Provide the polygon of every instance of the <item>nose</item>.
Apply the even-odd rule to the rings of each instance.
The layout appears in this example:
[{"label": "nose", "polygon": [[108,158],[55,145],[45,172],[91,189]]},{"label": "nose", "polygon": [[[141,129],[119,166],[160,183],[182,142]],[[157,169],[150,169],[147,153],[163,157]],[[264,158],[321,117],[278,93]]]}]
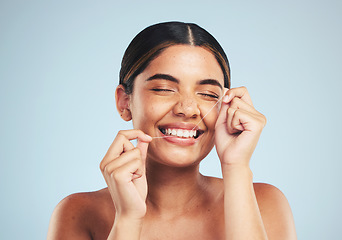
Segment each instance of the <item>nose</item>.
[{"label": "nose", "polygon": [[176,103],[173,109],[173,113],[177,116],[179,116],[187,118],[195,118],[200,115],[200,111],[198,105],[198,103],[192,98],[188,96],[184,96]]}]

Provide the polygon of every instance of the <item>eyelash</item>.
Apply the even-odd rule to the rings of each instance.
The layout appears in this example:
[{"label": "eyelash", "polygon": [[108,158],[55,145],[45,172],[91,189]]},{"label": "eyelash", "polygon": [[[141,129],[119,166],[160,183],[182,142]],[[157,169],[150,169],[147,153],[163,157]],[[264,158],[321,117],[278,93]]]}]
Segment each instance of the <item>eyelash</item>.
[{"label": "eyelash", "polygon": [[202,93],[199,94],[206,97],[208,97],[218,99],[218,96],[217,95]]},{"label": "eyelash", "polygon": [[[152,91],[159,92],[174,92],[173,90],[169,89],[158,88],[155,88],[151,89]],[[212,94],[203,93],[199,93],[199,95],[210,98],[218,99],[219,97],[219,96]]]},{"label": "eyelash", "polygon": [[173,92],[173,90],[167,89],[157,88],[153,88],[155,89],[151,89],[152,91],[159,92]]}]

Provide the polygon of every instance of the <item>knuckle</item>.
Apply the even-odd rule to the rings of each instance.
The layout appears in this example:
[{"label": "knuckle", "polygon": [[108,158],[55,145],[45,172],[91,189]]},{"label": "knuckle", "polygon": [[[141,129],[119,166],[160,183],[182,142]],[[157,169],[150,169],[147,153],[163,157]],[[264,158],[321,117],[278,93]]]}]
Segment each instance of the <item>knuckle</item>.
[{"label": "knuckle", "polygon": [[116,181],[118,182],[118,181],[122,180],[124,172],[119,169],[117,169],[113,171],[110,173],[111,178]]},{"label": "knuckle", "polygon": [[265,116],[262,114],[261,113],[263,126],[265,126],[267,124],[267,120],[266,116]]},{"label": "knuckle", "polygon": [[102,158],[104,159],[100,162],[99,167],[102,172],[106,170],[105,169],[108,164],[108,161],[107,163],[106,158]]},{"label": "knuckle", "polygon": [[241,88],[242,92],[241,96],[246,96],[247,95],[248,97],[249,94],[247,88],[248,87],[242,86]]},{"label": "knuckle", "polygon": [[132,150],[132,151],[135,155],[140,156],[141,152],[139,148],[135,148],[133,149]]},{"label": "knuckle", "polygon": [[102,160],[101,163],[99,165],[100,170],[103,172],[105,168],[105,165]]},{"label": "knuckle", "polygon": [[227,128],[227,132],[230,134],[234,134],[234,131],[232,127],[228,126]]},{"label": "knuckle", "polygon": [[266,124],[267,121],[265,116],[261,114],[260,115],[260,116],[256,118],[256,122],[258,123],[260,129],[264,128]]},{"label": "knuckle", "polygon": [[237,115],[235,115],[237,110],[233,108],[229,108],[227,111],[227,117],[229,118],[226,120],[231,121],[229,119],[231,119],[235,116]]},{"label": "knuckle", "polygon": [[117,137],[121,138],[124,137],[125,137],[124,131],[122,130],[121,130],[117,133]]},{"label": "knuckle", "polygon": [[103,172],[109,175],[111,174],[111,170],[108,165],[106,167],[105,165]]},{"label": "knuckle", "polygon": [[228,114],[232,114],[237,110],[235,108],[231,106],[231,107],[228,108],[227,112]]},{"label": "knuckle", "polygon": [[231,100],[231,106],[236,106],[238,104],[239,100],[239,98],[235,97]]},{"label": "knuckle", "polygon": [[239,117],[241,113],[242,112],[238,109],[234,109],[234,115],[235,117]]},{"label": "knuckle", "polygon": [[242,92],[241,96],[242,94],[242,96],[248,92],[247,87],[243,86],[239,87],[240,92]]}]

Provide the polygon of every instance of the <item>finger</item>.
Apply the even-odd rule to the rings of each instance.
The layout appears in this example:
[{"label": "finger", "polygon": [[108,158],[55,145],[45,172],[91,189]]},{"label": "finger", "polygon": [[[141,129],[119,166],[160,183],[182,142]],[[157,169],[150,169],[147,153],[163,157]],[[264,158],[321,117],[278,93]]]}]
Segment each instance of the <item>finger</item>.
[{"label": "finger", "polygon": [[148,142],[145,142],[138,139],[137,148],[140,149],[141,158],[142,160],[144,165],[145,165],[147,154],[147,152],[149,144]]},{"label": "finger", "polygon": [[[147,150],[148,148],[149,142],[151,142],[153,138],[150,136],[144,133],[140,130],[135,130],[138,135],[137,138],[138,139],[137,148],[139,148],[141,153],[141,157],[143,161],[144,164],[146,159],[147,154]],[[132,132],[128,133],[131,134],[131,133]],[[131,136],[126,136],[129,137]]]},{"label": "finger", "polygon": [[106,165],[115,159],[119,157],[122,153],[127,152],[135,148],[133,144],[125,137],[122,135],[117,135],[113,142],[109,148],[103,159],[100,164],[100,168],[102,172]]},{"label": "finger", "polygon": [[100,168],[103,169],[106,164],[110,161],[116,158],[122,154],[122,153],[130,150],[136,147],[130,142],[130,140],[137,139],[144,142],[149,142],[153,139],[151,137],[144,133],[140,130],[132,129],[134,130],[123,130],[119,131],[116,137],[113,142],[109,148],[100,165]]},{"label": "finger", "polygon": [[218,117],[216,121],[216,127],[222,125],[222,124],[226,124],[227,120],[227,111],[229,107],[229,103],[222,102],[220,111]]},{"label": "finger", "polygon": [[230,107],[227,111],[227,130],[229,134],[234,134],[239,133],[243,131],[244,131],[244,127],[240,124],[238,117],[237,118],[236,114],[238,110],[239,109],[232,108]]},{"label": "finger", "polygon": [[241,109],[254,114],[259,114],[259,112],[252,106],[248,104],[248,103],[237,97],[234,97],[230,102],[230,107],[236,109]]},{"label": "finger", "polygon": [[134,148],[134,146],[132,142],[125,136],[121,134],[118,134],[109,148],[106,154],[108,157],[112,158],[112,159],[117,157],[123,152],[129,151],[130,150]]},{"label": "finger", "polygon": [[229,103],[232,99],[236,97],[240,98],[247,103],[252,106],[253,106],[253,104],[249,94],[246,87],[239,87],[237,88],[233,88],[228,90],[226,94],[228,95],[228,98],[224,98],[223,101],[227,103]]},{"label": "finger", "polygon": [[229,90],[229,88],[224,88],[223,92],[224,90],[224,94],[222,95],[226,95],[226,94]]},{"label": "finger", "polygon": [[247,122],[242,121],[243,119],[241,115],[245,112],[241,110],[238,110],[238,109],[234,112],[231,122],[231,128],[236,130],[240,132],[244,131],[245,130],[245,126],[243,124]]},{"label": "finger", "polygon": [[240,109],[233,109],[234,113],[231,115],[231,119],[229,121],[230,127],[232,132],[240,131],[253,131],[260,130],[264,127],[264,123],[262,118],[244,110]]},{"label": "finger", "polygon": [[[129,141],[136,139],[140,139],[138,140],[148,142],[152,141],[152,137],[151,137],[140,130],[134,129],[130,130],[123,130],[119,131],[111,146],[108,151],[109,155],[116,157],[115,155],[120,154],[125,151],[131,150],[135,146]],[[119,148],[113,147],[117,145],[119,145],[117,146],[123,145],[121,153],[120,150],[120,146]],[[113,152],[110,150],[114,150]]]},{"label": "finger", "polygon": [[131,150],[123,153],[117,158],[111,161],[104,167],[103,172],[105,172],[110,175],[112,172],[119,168],[123,165],[130,161],[136,159],[140,159],[141,161],[140,150],[141,149],[135,148]]},{"label": "finger", "polygon": [[142,141],[148,142],[152,141],[152,137],[146,134],[142,131],[137,129],[133,129],[131,130],[122,130],[118,132],[118,135],[122,135],[126,137],[129,140],[138,139]]},{"label": "finger", "polygon": [[142,161],[139,159],[131,159],[131,160],[127,162],[118,168],[113,171],[110,175],[110,177],[119,183],[128,183],[135,179],[139,178],[144,174]]}]

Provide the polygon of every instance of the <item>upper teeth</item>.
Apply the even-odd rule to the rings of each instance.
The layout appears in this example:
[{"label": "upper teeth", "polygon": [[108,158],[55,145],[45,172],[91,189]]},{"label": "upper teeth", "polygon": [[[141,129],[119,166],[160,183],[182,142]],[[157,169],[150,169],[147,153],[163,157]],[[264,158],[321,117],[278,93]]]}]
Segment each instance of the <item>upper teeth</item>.
[{"label": "upper teeth", "polygon": [[178,129],[172,129],[168,128],[170,129],[165,129],[165,134],[166,134],[179,137],[187,138],[191,138],[195,136],[196,136],[197,133],[196,130],[192,130]]}]

